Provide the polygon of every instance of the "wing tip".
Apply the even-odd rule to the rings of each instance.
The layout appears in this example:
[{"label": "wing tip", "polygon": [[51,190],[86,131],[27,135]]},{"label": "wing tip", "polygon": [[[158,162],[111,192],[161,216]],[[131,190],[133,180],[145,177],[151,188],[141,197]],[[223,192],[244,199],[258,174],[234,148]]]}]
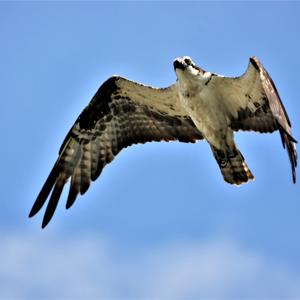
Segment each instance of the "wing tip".
[{"label": "wing tip", "polygon": [[260,62],[256,56],[251,56],[250,58],[250,62],[253,66],[255,69],[259,71],[260,69]]},{"label": "wing tip", "polygon": [[62,176],[60,176],[57,181],[55,186],[53,190],[49,201],[46,209],[42,223],[42,228],[45,228],[51,220],[54,214],[56,209],[62,192],[66,182],[66,178]]},{"label": "wing tip", "polygon": [[50,220],[43,220],[41,227],[43,229],[49,224]]},{"label": "wing tip", "polygon": [[37,212],[33,211],[33,208],[32,208],[28,215],[28,218],[32,218],[35,214],[36,215]]},{"label": "wing tip", "polygon": [[56,163],[52,169],[42,188],[35,201],[29,213],[28,217],[30,218],[36,215],[44,205],[52,189],[56,182],[58,176],[57,163]]},{"label": "wing tip", "polygon": [[291,166],[292,174],[292,180],[295,185],[296,182],[296,173],[297,161],[298,157],[296,148],[295,143],[297,143],[297,142],[285,129],[280,126],[279,125],[279,130],[283,146],[287,151],[289,158]]},{"label": "wing tip", "polygon": [[69,193],[65,207],[68,210],[74,203],[76,199],[79,192],[76,188],[71,185],[69,192]]}]

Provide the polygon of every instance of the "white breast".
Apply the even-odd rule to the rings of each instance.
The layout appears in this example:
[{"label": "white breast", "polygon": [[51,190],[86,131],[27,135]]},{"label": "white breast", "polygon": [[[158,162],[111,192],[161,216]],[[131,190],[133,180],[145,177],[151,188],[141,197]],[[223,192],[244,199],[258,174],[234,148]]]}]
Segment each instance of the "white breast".
[{"label": "white breast", "polygon": [[180,92],[180,99],[183,107],[188,113],[197,127],[201,132],[207,140],[213,144],[217,144],[220,139],[225,133],[228,127],[228,120],[221,105],[222,103],[219,98],[214,89],[209,88],[205,86],[196,92],[192,90],[191,93],[187,92],[183,93]]}]

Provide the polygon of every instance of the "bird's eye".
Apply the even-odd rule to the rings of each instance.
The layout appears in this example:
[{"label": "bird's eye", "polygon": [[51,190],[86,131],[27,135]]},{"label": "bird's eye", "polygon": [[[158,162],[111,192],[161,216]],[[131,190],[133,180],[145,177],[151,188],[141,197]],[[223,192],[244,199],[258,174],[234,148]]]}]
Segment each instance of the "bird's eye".
[{"label": "bird's eye", "polygon": [[187,58],[185,58],[184,61],[187,65],[191,65],[191,59]]}]

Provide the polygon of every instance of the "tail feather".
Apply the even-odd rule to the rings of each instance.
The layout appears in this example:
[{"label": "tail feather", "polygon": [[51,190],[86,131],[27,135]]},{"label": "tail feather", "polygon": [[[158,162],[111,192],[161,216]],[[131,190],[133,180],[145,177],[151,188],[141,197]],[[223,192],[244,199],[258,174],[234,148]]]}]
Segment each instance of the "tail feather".
[{"label": "tail feather", "polygon": [[236,148],[231,151],[226,153],[221,150],[213,149],[213,152],[216,159],[220,168],[222,174],[225,181],[231,184],[239,185],[255,178],[249,169],[240,151]]}]

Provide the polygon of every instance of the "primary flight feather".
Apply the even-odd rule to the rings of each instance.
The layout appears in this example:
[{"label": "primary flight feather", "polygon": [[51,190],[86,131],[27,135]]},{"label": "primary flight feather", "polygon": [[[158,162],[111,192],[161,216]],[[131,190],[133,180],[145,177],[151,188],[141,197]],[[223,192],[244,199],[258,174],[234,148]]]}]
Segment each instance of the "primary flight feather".
[{"label": "primary flight feather", "polygon": [[110,163],[122,149],[133,144],[155,141],[169,141],[194,142],[204,138],[210,145],[225,181],[232,184],[242,184],[254,178],[243,157],[234,142],[233,132],[240,130],[250,130],[264,133],[279,130],[283,145],[287,150],[291,165],[293,182],[295,183],[296,179],[297,154],[295,145],[296,141],[292,136],[290,121],[273,81],[259,60],[255,57],[251,57],[247,70],[242,76],[234,78],[225,77],[214,73],[208,72],[197,66],[187,55],[174,60],[173,64],[177,78],[176,83],[166,88],[155,88],[131,81],[119,76],[113,76],[101,85],[89,104],[81,113],[67,135],[60,149],[58,158],[38,196],[28,217],[34,216],[43,206],[50,195],[43,220],[42,228],[48,224],[53,215],[65,184],[70,178],[70,189],[65,208],[71,207],[79,193],[83,194],[88,190],[90,183],[98,178],[106,164]]}]

